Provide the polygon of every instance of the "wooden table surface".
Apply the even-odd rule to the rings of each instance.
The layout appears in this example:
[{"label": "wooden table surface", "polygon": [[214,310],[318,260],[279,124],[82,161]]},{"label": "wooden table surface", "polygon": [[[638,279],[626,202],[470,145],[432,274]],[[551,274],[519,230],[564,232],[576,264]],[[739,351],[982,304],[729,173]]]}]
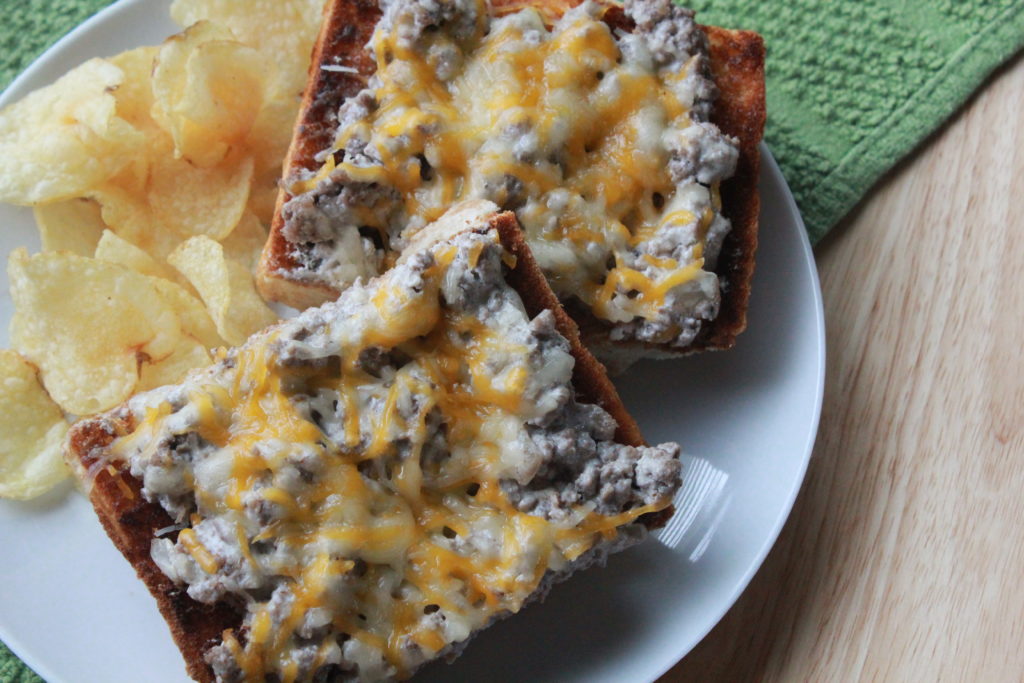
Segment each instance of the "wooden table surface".
[{"label": "wooden table surface", "polygon": [[806,480],[781,537],[745,593],[718,626],[662,681],[1021,681],[1024,677],[1024,260],[1024,59],[1021,55],[994,75],[958,114],[876,187],[861,205],[816,248],[827,325],[828,373],[820,430]]}]

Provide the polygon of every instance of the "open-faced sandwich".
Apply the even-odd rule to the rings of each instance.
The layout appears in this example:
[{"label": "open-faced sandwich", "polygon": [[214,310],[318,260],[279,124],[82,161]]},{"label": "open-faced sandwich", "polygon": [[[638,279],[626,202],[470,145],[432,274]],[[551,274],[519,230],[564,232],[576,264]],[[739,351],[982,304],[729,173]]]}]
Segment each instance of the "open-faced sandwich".
[{"label": "open-faced sandwich", "polygon": [[636,358],[729,347],[743,328],[756,243],[758,148],[764,121],[763,45],[757,34],[696,25],[692,12],[664,0],[629,0],[623,5],[567,0],[381,0],[333,0],[328,6],[293,144],[286,165],[286,180],[257,277],[264,296],[301,308],[331,299],[352,282],[390,269],[419,232],[459,200],[486,199],[514,212],[549,283],[580,325],[590,350],[620,366]]},{"label": "open-faced sandwich", "polygon": [[69,435],[69,454],[109,535],[153,593],[194,678],[201,681],[383,680],[406,677],[429,660],[457,654],[475,633],[544,594],[553,583],[641,539],[646,530],[664,523],[679,483],[678,445],[646,446],[600,366],[579,343],[576,326],[560,307],[524,243],[512,215],[483,200],[460,205],[423,230],[391,270],[372,281],[354,283],[336,300],[265,330],[180,383],[137,395],[120,408],[77,424]]},{"label": "open-faced sandwich", "polygon": [[[271,212],[275,175],[300,89],[293,67],[307,57],[321,0],[248,4],[176,0],[172,10],[189,29],[162,45],[90,62],[0,115],[2,198],[36,206],[44,253],[15,252],[9,264],[16,312],[4,371],[11,379],[0,403],[38,406],[30,435],[0,453],[26,474],[53,463],[70,416],[85,417],[69,430],[64,451],[112,540],[152,592],[193,677],[201,681],[385,680],[408,677],[429,661],[456,656],[474,634],[544,595],[553,583],[641,539],[668,519],[680,482],[679,445],[647,446],[591,350],[620,368],[637,358],[728,347],[743,328],[757,233],[757,147],[764,121],[763,46],[755,34],[698,26],[691,13],[664,0],[631,0],[624,5],[578,0],[328,0],[276,208]],[[304,311],[282,323],[256,294],[251,269],[257,253],[260,292]],[[27,424],[25,410],[11,411],[11,424]],[[19,480],[15,493],[37,493]]]}]

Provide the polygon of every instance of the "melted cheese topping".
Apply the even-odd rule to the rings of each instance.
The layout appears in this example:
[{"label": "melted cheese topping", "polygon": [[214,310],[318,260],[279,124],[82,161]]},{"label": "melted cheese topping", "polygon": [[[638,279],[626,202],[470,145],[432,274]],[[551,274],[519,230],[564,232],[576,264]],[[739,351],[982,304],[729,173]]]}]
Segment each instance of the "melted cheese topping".
[{"label": "melted cheese topping", "polygon": [[[342,129],[320,175],[293,186],[294,193],[310,189],[337,166],[353,180],[393,187],[401,193],[400,217],[370,219],[369,224],[386,233],[394,225],[405,231],[389,240],[395,248],[458,201],[481,197],[515,210],[542,268],[561,298],[577,297],[599,317],[612,322],[662,319],[665,324],[646,341],[671,341],[682,333],[678,322],[665,313],[669,298],[686,298],[691,309],[700,305],[696,299],[714,298],[717,311],[717,278],[705,269],[704,249],[716,215],[717,182],[679,192],[669,173],[670,138],[707,132],[690,119],[697,56],[676,70],[656,68],[641,39],[627,35],[616,38],[600,19],[603,8],[587,4],[570,11],[549,30],[538,12],[529,8],[508,16],[481,23],[475,36],[458,42],[443,30],[423,36],[414,50],[401,37],[401,31],[379,27],[370,43],[378,64],[372,91],[377,105],[371,114]],[[375,163],[347,157],[341,152],[358,139]],[[667,246],[649,246],[674,231]],[[487,6],[478,2],[478,13],[486,18]],[[643,254],[658,251],[664,252],[651,261]],[[457,69],[442,63],[456,61]]]},{"label": "melted cheese topping", "polygon": [[[178,391],[185,398],[175,401],[159,393],[138,398],[139,427],[113,444],[114,453],[143,466],[147,487],[157,486],[151,476],[175,461],[196,504],[176,542],[158,540],[153,555],[165,572],[196,587],[242,594],[249,606],[244,628],[225,632],[222,646],[248,680],[262,680],[271,673],[288,683],[338,659],[339,647],[365,678],[402,675],[503,613],[517,612],[548,570],[558,570],[641,515],[666,507],[668,499],[613,515],[601,515],[587,502],[559,522],[520,512],[501,490],[501,479],[521,477],[530,457],[522,444],[526,421],[546,410],[536,388],[569,383],[572,359],[563,351],[540,358],[516,338],[515,329],[529,322],[513,292],[503,284],[507,305],[486,319],[443,305],[457,248],[442,244],[417,280],[406,283],[401,269],[345,296],[361,305],[348,320],[324,320],[300,334],[289,328],[272,330],[222,359],[219,372],[199,374]],[[311,335],[338,340],[337,353],[309,364],[284,362],[282,349]],[[378,374],[360,358],[373,349],[391,350],[403,360]],[[482,249],[498,245],[494,231],[476,237],[462,257],[475,269]],[[186,444],[190,433],[198,436],[196,449],[159,450],[170,438]]]}]

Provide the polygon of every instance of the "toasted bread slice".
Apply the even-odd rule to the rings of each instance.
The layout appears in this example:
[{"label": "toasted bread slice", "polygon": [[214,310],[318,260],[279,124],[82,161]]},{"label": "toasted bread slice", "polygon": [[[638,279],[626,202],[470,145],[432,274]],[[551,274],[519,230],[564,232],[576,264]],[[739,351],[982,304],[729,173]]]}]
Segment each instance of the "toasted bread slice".
[{"label": "toasted bread slice", "polygon": [[[320,605],[313,584],[323,587],[332,575],[322,568],[344,563],[339,580],[358,582],[363,575],[374,587],[390,573],[374,574],[379,568],[374,562],[394,562],[420,556],[440,544],[439,557],[427,563],[431,567],[446,567],[437,583],[417,583],[411,579],[366,602],[358,591],[349,594],[353,607],[335,606],[330,628],[337,630],[350,616],[347,611],[365,611],[364,603],[379,609],[378,600],[394,600],[392,609],[421,615],[442,614],[452,623],[461,618],[473,628],[455,637],[440,638],[435,631],[393,631],[382,638],[361,613],[352,633],[327,632],[317,652],[330,651],[333,642],[382,643],[387,668],[352,672],[353,658],[307,666],[298,679],[336,675],[407,676],[429,660],[457,655],[470,637],[493,621],[514,612],[524,604],[542,597],[553,583],[642,538],[643,530],[661,526],[672,513],[671,499],[678,485],[678,445],[667,444],[653,448],[644,447],[637,425],[625,409],[603,369],[580,342],[576,324],[562,310],[531,255],[511,213],[496,213],[494,204],[476,202],[455,209],[421,234],[415,253],[405,256],[412,263],[399,265],[370,284],[353,286],[338,300],[257,334],[239,350],[226,353],[213,367],[192,373],[180,387],[166,387],[134,397],[129,403],[105,415],[80,422],[70,431],[66,458],[84,482],[95,509],[107,533],[152,593],[185,659],[189,675],[200,681],[211,681],[224,673],[223,667],[237,666],[245,677],[259,680],[281,672],[273,667],[283,642],[308,644],[313,635],[300,631],[303,640],[289,640],[297,622]],[[557,382],[527,405],[520,396],[555,367],[570,367],[559,363],[560,354],[572,354],[571,385],[577,398],[565,403],[553,403],[549,413],[538,412],[530,439],[544,438],[547,430],[559,430],[562,446],[550,441],[551,463],[556,463],[566,445],[565,428],[597,434],[596,427],[582,426],[594,420],[605,422],[606,440],[602,456],[567,450],[564,457],[587,458],[595,464],[608,461],[610,451],[627,458],[613,464],[633,463],[624,470],[612,468],[601,482],[609,487],[594,491],[597,508],[586,513],[587,496],[578,500],[544,497],[549,490],[569,491],[576,480],[562,469],[584,465],[539,465],[546,479],[536,479],[538,469],[517,479],[497,480],[483,474],[495,450],[477,445],[481,436],[491,415],[524,415],[558,395]],[[369,534],[346,554],[337,549],[297,568],[287,562],[273,580],[293,591],[289,618],[259,626],[261,615],[274,613],[259,596],[268,590],[264,584],[245,583],[245,602],[233,593],[216,594],[216,589],[238,579],[235,573],[245,566],[242,555],[257,566],[251,555],[270,551],[257,549],[257,543],[277,543],[276,538],[290,539],[288,528],[301,527],[300,539],[320,533],[322,526],[307,526],[306,516],[328,502],[361,505],[364,496],[372,496],[372,525],[391,518],[386,503],[399,496],[415,509],[425,505],[430,514],[399,526],[401,533],[389,531],[378,543],[370,525],[364,530],[343,525],[344,533]],[[391,432],[402,410],[399,373],[413,366],[439,369],[436,377],[463,378],[441,388],[431,384],[410,385],[414,401],[438,399],[443,422],[436,430],[445,440],[449,463],[459,452],[458,429],[479,430],[462,444],[470,444],[469,479],[458,479],[457,489],[446,483],[440,490],[457,501],[438,505],[424,482],[407,493],[405,473],[413,460],[398,447],[404,437],[416,441],[419,425],[411,413],[400,418],[407,432]],[[525,584],[502,584],[501,590],[486,584],[488,574],[475,565],[461,565],[472,561],[517,564],[541,547],[561,554],[562,545],[532,546],[533,540],[555,536],[531,536],[537,524],[549,525],[565,547],[565,562],[557,566],[541,563],[534,577]],[[536,333],[539,341],[532,351],[516,351],[512,341],[496,335],[494,351],[482,341],[478,326],[468,337],[459,325],[468,320],[474,324],[495,326],[511,310],[520,310],[514,302],[521,300],[529,330],[551,329]],[[521,550],[506,560],[504,548],[494,559],[472,560],[472,553],[484,557],[487,553],[469,544],[458,550],[457,537],[469,543],[473,527],[482,518],[490,524],[524,525],[521,532],[509,528]],[[388,399],[364,404],[369,414],[346,412],[347,399],[334,403],[333,414],[322,415],[312,408],[315,395],[326,387],[339,386],[337,397],[347,396],[348,377],[356,378],[359,391],[379,377]],[[293,485],[309,487],[289,498],[300,511],[269,516],[267,501],[281,501],[284,466],[280,462],[293,463],[301,477],[292,477]],[[204,542],[203,524],[233,523],[246,542],[235,552]],[[360,463],[356,477],[362,484],[345,483],[340,490],[347,492],[320,499],[305,496],[324,495],[320,484],[356,472],[355,461]],[[388,553],[394,535],[412,534],[406,554],[374,559],[369,553]],[[498,272],[497,286],[478,285],[493,293],[482,300],[475,298],[475,282],[486,282]],[[649,480],[654,465],[661,467],[660,482],[637,483],[641,468]],[[425,445],[416,462],[417,471],[431,472]],[[308,449],[321,453],[317,462],[290,459]],[[383,608],[378,615],[397,630],[402,621]],[[561,417],[576,409],[585,410],[576,427]],[[334,536],[317,535],[315,541],[304,540],[304,547],[318,547]],[[221,474],[211,480],[198,463],[210,463]],[[400,577],[418,576],[419,565],[409,563]],[[262,475],[270,472],[273,478],[250,486],[248,477]],[[274,562],[281,562],[279,550],[291,547],[286,539],[272,551]],[[513,367],[502,353],[517,353],[523,365]],[[350,441],[348,419],[356,414],[356,437]],[[486,585],[472,584],[473,594],[464,582],[468,576],[476,577]],[[452,512],[467,504],[474,512],[469,516]],[[437,586],[447,586],[451,594],[427,592]],[[256,616],[244,614],[246,603],[255,604]],[[480,595],[462,612],[460,606],[473,595]],[[559,477],[567,477],[564,489],[555,489]],[[480,318],[466,317],[465,310],[479,311]],[[514,409],[505,404],[509,396],[517,397]],[[576,402],[600,405],[601,413]],[[158,547],[164,547],[162,565],[157,562]],[[426,426],[430,413],[423,407],[422,424]],[[366,667],[366,652],[355,658]],[[502,363],[513,371],[498,375]],[[437,306],[440,313],[433,319],[430,306]],[[391,358],[379,366],[373,358]],[[444,523],[444,535],[432,529]],[[389,643],[405,643],[396,652]],[[514,369],[529,368],[521,378]],[[166,571],[180,571],[173,581]],[[478,372],[496,373],[483,380]],[[232,504],[231,491],[241,494]],[[332,419],[342,426],[332,431]],[[209,496],[224,496],[211,504]],[[391,494],[372,493],[386,488]],[[633,498],[650,495],[651,501]],[[378,444],[379,433],[388,435]],[[423,309],[421,301],[433,302]],[[257,523],[255,530],[244,524]],[[379,468],[387,468],[386,479]],[[554,420],[548,428],[543,421]]]},{"label": "toasted bread slice", "polygon": [[[684,348],[633,340],[611,341],[609,326],[576,301],[569,305],[570,313],[580,325],[585,342],[602,358],[619,367],[639,357],[668,357],[700,350],[730,348],[746,324],[746,312],[757,242],[759,149],[765,118],[764,43],[756,33],[703,26],[708,37],[711,73],[719,91],[711,119],[723,132],[738,139],[740,153],[736,173],[721,185],[722,213],[733,225],[722,247],[716,269],[722,293],[719,314],[704,324],[696,338]],[[313,57],[310,77],[283,175],[287,178],[321,168],[316,156],[333,144],[337,128],[337,111],[343,102],[359,93],[377,66],[367,46],[381,13],[373,1],[332,0],[326,8],[325,20]],[[301,268],[294,254],[296,247],[285,238],[282,208],[292,195],[282,188],[271,230],[258,268],[257,281],[263,296],[301,309],[333,299],[339,293],[327,280],[296,276]],[[497,17],[527,7],[538,8],[551,22],[579,2],[575,0],[495,0],[490,7]],[[614,29],[631,30],[632,24],[618,5],[610,4],[603,18]]]}]

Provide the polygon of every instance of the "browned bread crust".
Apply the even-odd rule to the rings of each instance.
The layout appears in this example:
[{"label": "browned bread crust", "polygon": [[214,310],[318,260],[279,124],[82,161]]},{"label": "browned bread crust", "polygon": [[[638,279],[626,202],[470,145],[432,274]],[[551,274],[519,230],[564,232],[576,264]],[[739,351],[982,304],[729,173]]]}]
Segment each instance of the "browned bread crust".
[{"label": "browned bread crust", "polygon": [[[709,39],[711,70],[719,92],[712,119],[723,131],[740,139],[740,156],[736,174],[722,185],[723,213],[734,225],[723,246],[717,269],[722,283],[722,305],[717,319],[705,325],[697,339],[684,350],[636,341],[611,342],[606,325],[578,306],[569,310],[582,329],[584,340],[601,358],[631,360],[641,356],[660,357],[709,349],[729,349],[746,326],[746,314],[757,243],[759,148],[765,122],[764,43],[757,33],[704,26]],[[325,9],[325,21],[315,48],[308,81],[293,141],[284,165],[284,177],[321,166],[314,157],[333,143],[337,111],[343,101],[359,92],[377,67],[365,47],[381,14],[374,0],[332,0]],[[291,196],[282,188],[255,280],[264,297],[301,309],[335,299],[339,292],[326,284],[293,280],[287,276],[298,268],[283,233],[282,207]],[[552,21],[581,0],[491,0],[492,10],[500,16],[529,6],[537,8]],[[611,5],[604,19],[611,27],[632,30],[632,24],[618,5]],[[354,68],[357,73],[323,70],[321,64]]]},{"label": "browned bread crust", "polygon": [[513,213],[507,211],[496,215],[490,225],[498,230],[503,245],[517,260],[505,279],[520,295],[531,319],[546,309],[553,312],[559,332],[569,341],[572,354],[576,360],[573,373],[573,383],[579,396],[586,402],[598,404],[613,416],[618,424],[616,435],[617,441],[636,446],[644,444],[638,425],[626,409],[608,376],[605,368],[581,342],[579,329],[574,320],[567,313],[550,287],[527,245]]},{"label": "browned bread crust", "polygon": [[[227,604],[205,605],[190,598],[182,587],[175,586],[160,570],[151,558],[150,547],[156,532],[172,526],[174,522],[158,504],[146,502],[141,493],[141,484],[118,461],[108,461],[109,446],[117,437],[130,433],[134,427],[130,414],[122,407],[103,416],[81,421],[72,427],[67,441],[65,457],[84,482],[94,508],[111,540],[132,565],[155,599],[185,660],[189,676],[204,683],[214,680],[212,671],[202,658],[206,650],[218,642],[223,630],[240,627],[242,615]],[[505,212],[492,215],[488,226],[497,229],[503,245],[516,259],[505,279],[520,295],[531,318],[547,308],[553,311],[559,332],[568,339],[575,360],[573,383],[581,399],[601,405],[619,423],[615,438],[622,443],[637,446],[645,444],[635,420],[630,416],[602,366],[581,343],[576,324],[563,310],[531,254],[513,213]],[[638,519],[649,529],[661,528],[674,511],[670,506],[664,510],[646,515]],[[174,540],[176,531],[166,536]]]},{"label": "browned bread crust", "polygon": [[765,123],[764,44],[760,36],[754,32],[729,30],[716,27],[706,27],[710,48],[712,75],[721,95],[711,118],[724,132],[737,138],[740,143],[740,155],[735,175],[722,184],[723,214],[731,220],[733,226],[723,245],[718,272],[725,289],[719,316],[691,346],[690,350],[731,348],[736,336],[746,328],[746,313],[755,261],[760,203],[758,189],[760,162],[759,148]]},{"label": "browned bread crust", "polygon": [[[283,164],[283,177],[287,178],[303,170],[314,170],[320,166],[314,156],[334,143],[337,110],[347,98],[358,94],[375,70],[375,63],[365,47],[381,14],[376,0],[332,0],[325,5],[323,24],[313,51],[306,88],[291,144]],[[269,236],[257,268],[256,283],[264,298],[286,304],[300,310],[337,298],[339,291],[327,285],[290,279],[285,275],[297,267],[290,248],[281,231],[283,226],[282,208],[290,196],[283,187],[279,192]],[[358,73],[333,71],[320,68],[324,64],[354,68]]]},{"label": "browned bread crust", "polygon": [[[141,493],[141,483],[119,465],[106,461],[107,448],[117,437],[129,433],[134,427],[133,420],[126,410],[116,410],[105,417],[82,421],[73,427],[67,440],[65,457],[85,481],[91,502],[110,539],[133,567],[154,598],[175,642],[183,654],[188,674],[194,679],[203,683],[212,683],[214,676],[202,657],[204,652],[219,641],[221,633],[226,629],[241,624],[241,614],[227,605],[205,605],[190,598],[182,587],[175,586],[160,570],[150,556],[151,542],[158,531],[172,526],[174,522],[159,505],[146,502]],[[174,540],[177,531],[166,536]]]}]

